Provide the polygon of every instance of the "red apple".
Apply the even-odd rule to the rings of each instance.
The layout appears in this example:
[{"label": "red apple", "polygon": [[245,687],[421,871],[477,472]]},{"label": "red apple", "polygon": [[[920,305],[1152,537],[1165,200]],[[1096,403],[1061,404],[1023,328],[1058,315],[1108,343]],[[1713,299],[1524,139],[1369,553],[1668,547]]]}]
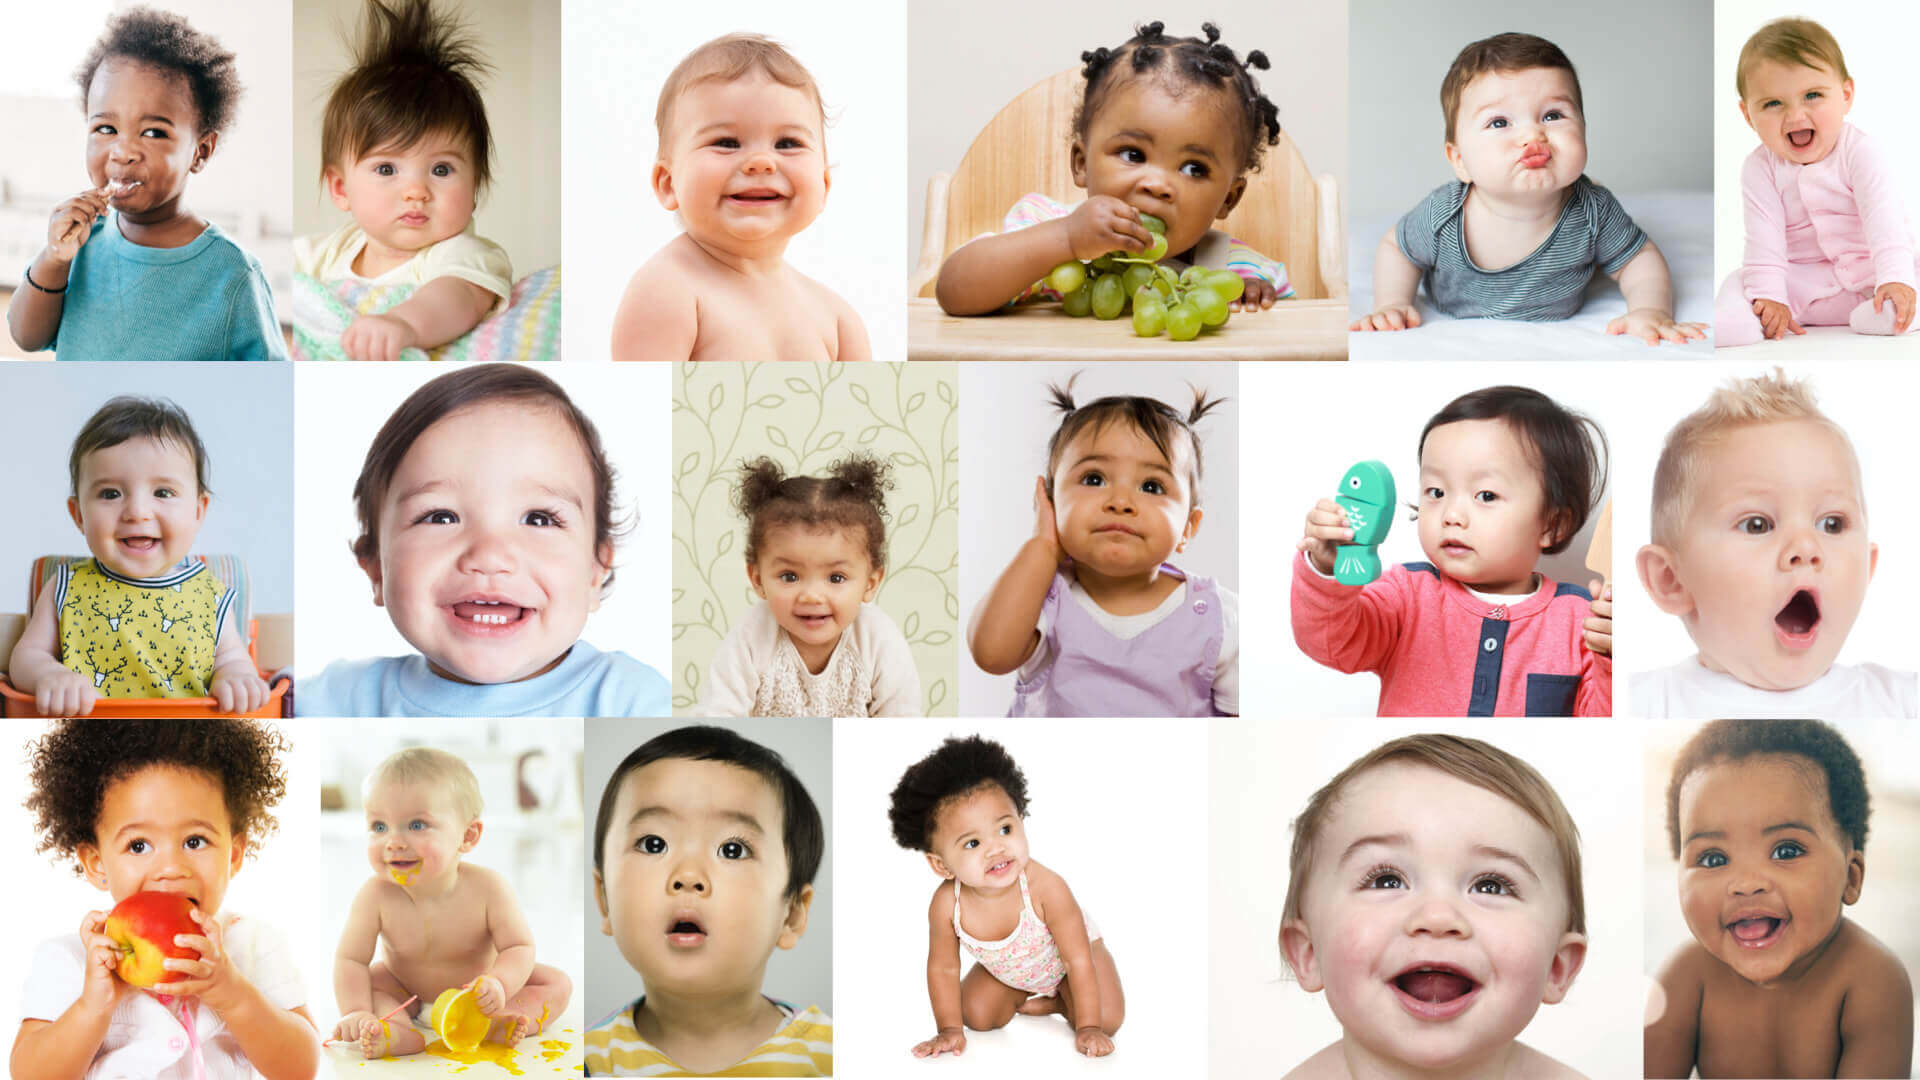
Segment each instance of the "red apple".
[{"label": "red apple", "polygon": [[118,976],[129,985],[145,988],[188,978],[184,973],[166,969],[162,965],[166,958],[200,959],[200,952],[174,943],[177,934],[199,935],[203,932],[190,915],[196,904],[183,894],[149,891],[130,895],[116,905],[105,922],[105,934],[124,951],[118,967]]}]

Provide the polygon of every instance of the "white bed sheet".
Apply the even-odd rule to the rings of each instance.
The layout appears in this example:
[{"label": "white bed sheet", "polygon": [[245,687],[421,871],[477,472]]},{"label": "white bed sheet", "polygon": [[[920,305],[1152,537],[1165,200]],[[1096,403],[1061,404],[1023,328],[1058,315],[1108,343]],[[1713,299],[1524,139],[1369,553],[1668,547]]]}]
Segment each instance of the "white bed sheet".
[{"label": "white bed sheet", "polygon": [[[1603,274],[1596,274],[1581,312],[1562,322],[1520,322],[1489,319],[1458,319],[1439,312],[1422,289],[1417,301],[1423,322],[1413,331],[1353,333],[1348,337],[1351,361],[1401,360],[1712,359],[1713,349],[1704,342],[1650,346],[1638,338],[1605,334],[1605,326],[1627,310],[1618,286]],[[1657,244],[1667,260],[1673,280],[1677,320],[1711,323],[1715,283],[1713,276],[1713,200],[1710,192],[1666,192],[1635,194],[1614,193],[1633,218]],[[1373,260],[1380,238],[1398,221],[1398,215],[1355,222],[1349,232],[1350,306],[1354,318],[1373,309]]]}]

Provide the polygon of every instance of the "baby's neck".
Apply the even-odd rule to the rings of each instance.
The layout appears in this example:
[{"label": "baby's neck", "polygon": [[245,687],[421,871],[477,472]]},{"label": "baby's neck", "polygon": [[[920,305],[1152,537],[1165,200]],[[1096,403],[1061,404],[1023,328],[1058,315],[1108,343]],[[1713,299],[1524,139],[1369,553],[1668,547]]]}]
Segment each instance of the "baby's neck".
[{"label": "baby's neck", "polygon": [[1077,582],[1090,599],[1105,612],[1118,616],[1140,615],[1155,610],[1180,584],[1182,579],[1164,572],[1159,565],[1141,574],[1108,576],[1076,563],[1073,573]]},{"label": "baby's neck", "polygon": [[114,219],[122,237],[129,242],[139,246],[155,248],[174,248],[183,247],[199,237],[207,227],[207,222],[187,210],[183,202],[177,200],[138,214],[116,212]]},{"label": "baby's neck", "polygon": [[695,1073],[717,1072],[739,1061],[781,1028],[785,1014],[760,992],[758,977],[765,972],[763,964],[751,986],[721,989],[710,994],[659,992],[650,987],[634,1018],[637,1034],[683,1067]]},{"label": "baby's neck", "polygon": [[1439,1068],[1428,1069],[1379,1055],[1349,1036],[1340,1043],[1340,1060],[1344,1067],[1344,1076],[1353,1080],[1510,1080],[1528,1074],[1521,1064],[1525,1059],[1524,1048],[1517,1042],[1506,1042],[1480,1056]]},{"label": "baby's neck", "polygon": [[367,233],[364,245],[352,262],[352,272],[363,278],[378,278],[405,264],[418,256],[419,251],[387,246],[376,240],[371,233]]},{"label": "baby's neck", "polygon": [[697,252],[716,266],[748,278],[760,279],[781,277],[790,272],[784,254],[791,239],[787,236],[772,236],[756,242],[748,243],[702,235],[689,231],[682,234]]},{"label": "baby's neck", "polygon": [[1497,194],[1489,192],[1480,185],[1472,184],[1466,198],[1479,211],[1482,222],[1517,231],[1538,229],[1543,222],[1556,221],[1571,197],[1572,185],[1557,190],[1535,193]]}]

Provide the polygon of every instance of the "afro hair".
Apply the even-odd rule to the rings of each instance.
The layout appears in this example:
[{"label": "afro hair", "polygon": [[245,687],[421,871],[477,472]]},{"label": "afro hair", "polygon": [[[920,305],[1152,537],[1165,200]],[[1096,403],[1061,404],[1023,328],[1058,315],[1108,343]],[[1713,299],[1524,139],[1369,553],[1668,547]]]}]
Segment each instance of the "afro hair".
[{"label": "afro hair", "polygon": [[987,785],[997,785],[1004,791],[1021,817],[1026,817],[1028,799],[1024,774],[1001,744],[976,735],[964,738],[950,737],[937,749],[907,769],[891,795],[890,819],[895,840],[906,849],[929,852],[937,814],[945,804]]},{"label": "afro hair", "polygon": [[1672,856],[1678,858],[1682,849],[1679,801],[1682,785],[1691,773],[1719,762],[1737,762],[1756,755],[1771,754],[1788,755],[1802,759],[1809,770],[1823,774],[1832,817],[1855,850],[1865,850],[1870,803],[1861,761],[1837,729],[1814,719],[1722,719],[1706,724],[1686,743],[1675,761],[1666,794],[1667,830]]},{"label": "afro hair", "polygon": [[183,16],[136,6],[112,18],[75,73],[83,108],[97,70],[109,59],[127,59],[182,78],[196,106],[199,133],[224,132],[232,121],[243,91],[233,53],[222,48],[218,40],[193,28]]}]

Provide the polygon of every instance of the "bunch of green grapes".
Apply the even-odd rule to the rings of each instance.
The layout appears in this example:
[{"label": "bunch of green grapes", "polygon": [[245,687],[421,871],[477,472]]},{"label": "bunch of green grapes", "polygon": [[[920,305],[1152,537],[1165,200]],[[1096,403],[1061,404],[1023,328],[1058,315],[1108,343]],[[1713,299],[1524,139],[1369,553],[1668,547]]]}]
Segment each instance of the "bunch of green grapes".
[{"label": "bunch of green grapes", "polygon": [[1137,255],[1117,250],[1085,263],[1072,259],[1058,265],[1043,280],[1063,297],[1062,308],[1069,316],[1113,319],[1131,308],[1133,329],[1139,337],[1156,337],[1164,330],[1175,341],[1193,340],[1204,327],[1224,326],[1230,315],[1229,304],[1241,298],[1246,284],[1236,272],[1193,266],[1178,274],[1157,263],[1167,252],[1164,221],[1152,215],[1141,214],[1141,221],[1155,238],[1152,246]]}]

